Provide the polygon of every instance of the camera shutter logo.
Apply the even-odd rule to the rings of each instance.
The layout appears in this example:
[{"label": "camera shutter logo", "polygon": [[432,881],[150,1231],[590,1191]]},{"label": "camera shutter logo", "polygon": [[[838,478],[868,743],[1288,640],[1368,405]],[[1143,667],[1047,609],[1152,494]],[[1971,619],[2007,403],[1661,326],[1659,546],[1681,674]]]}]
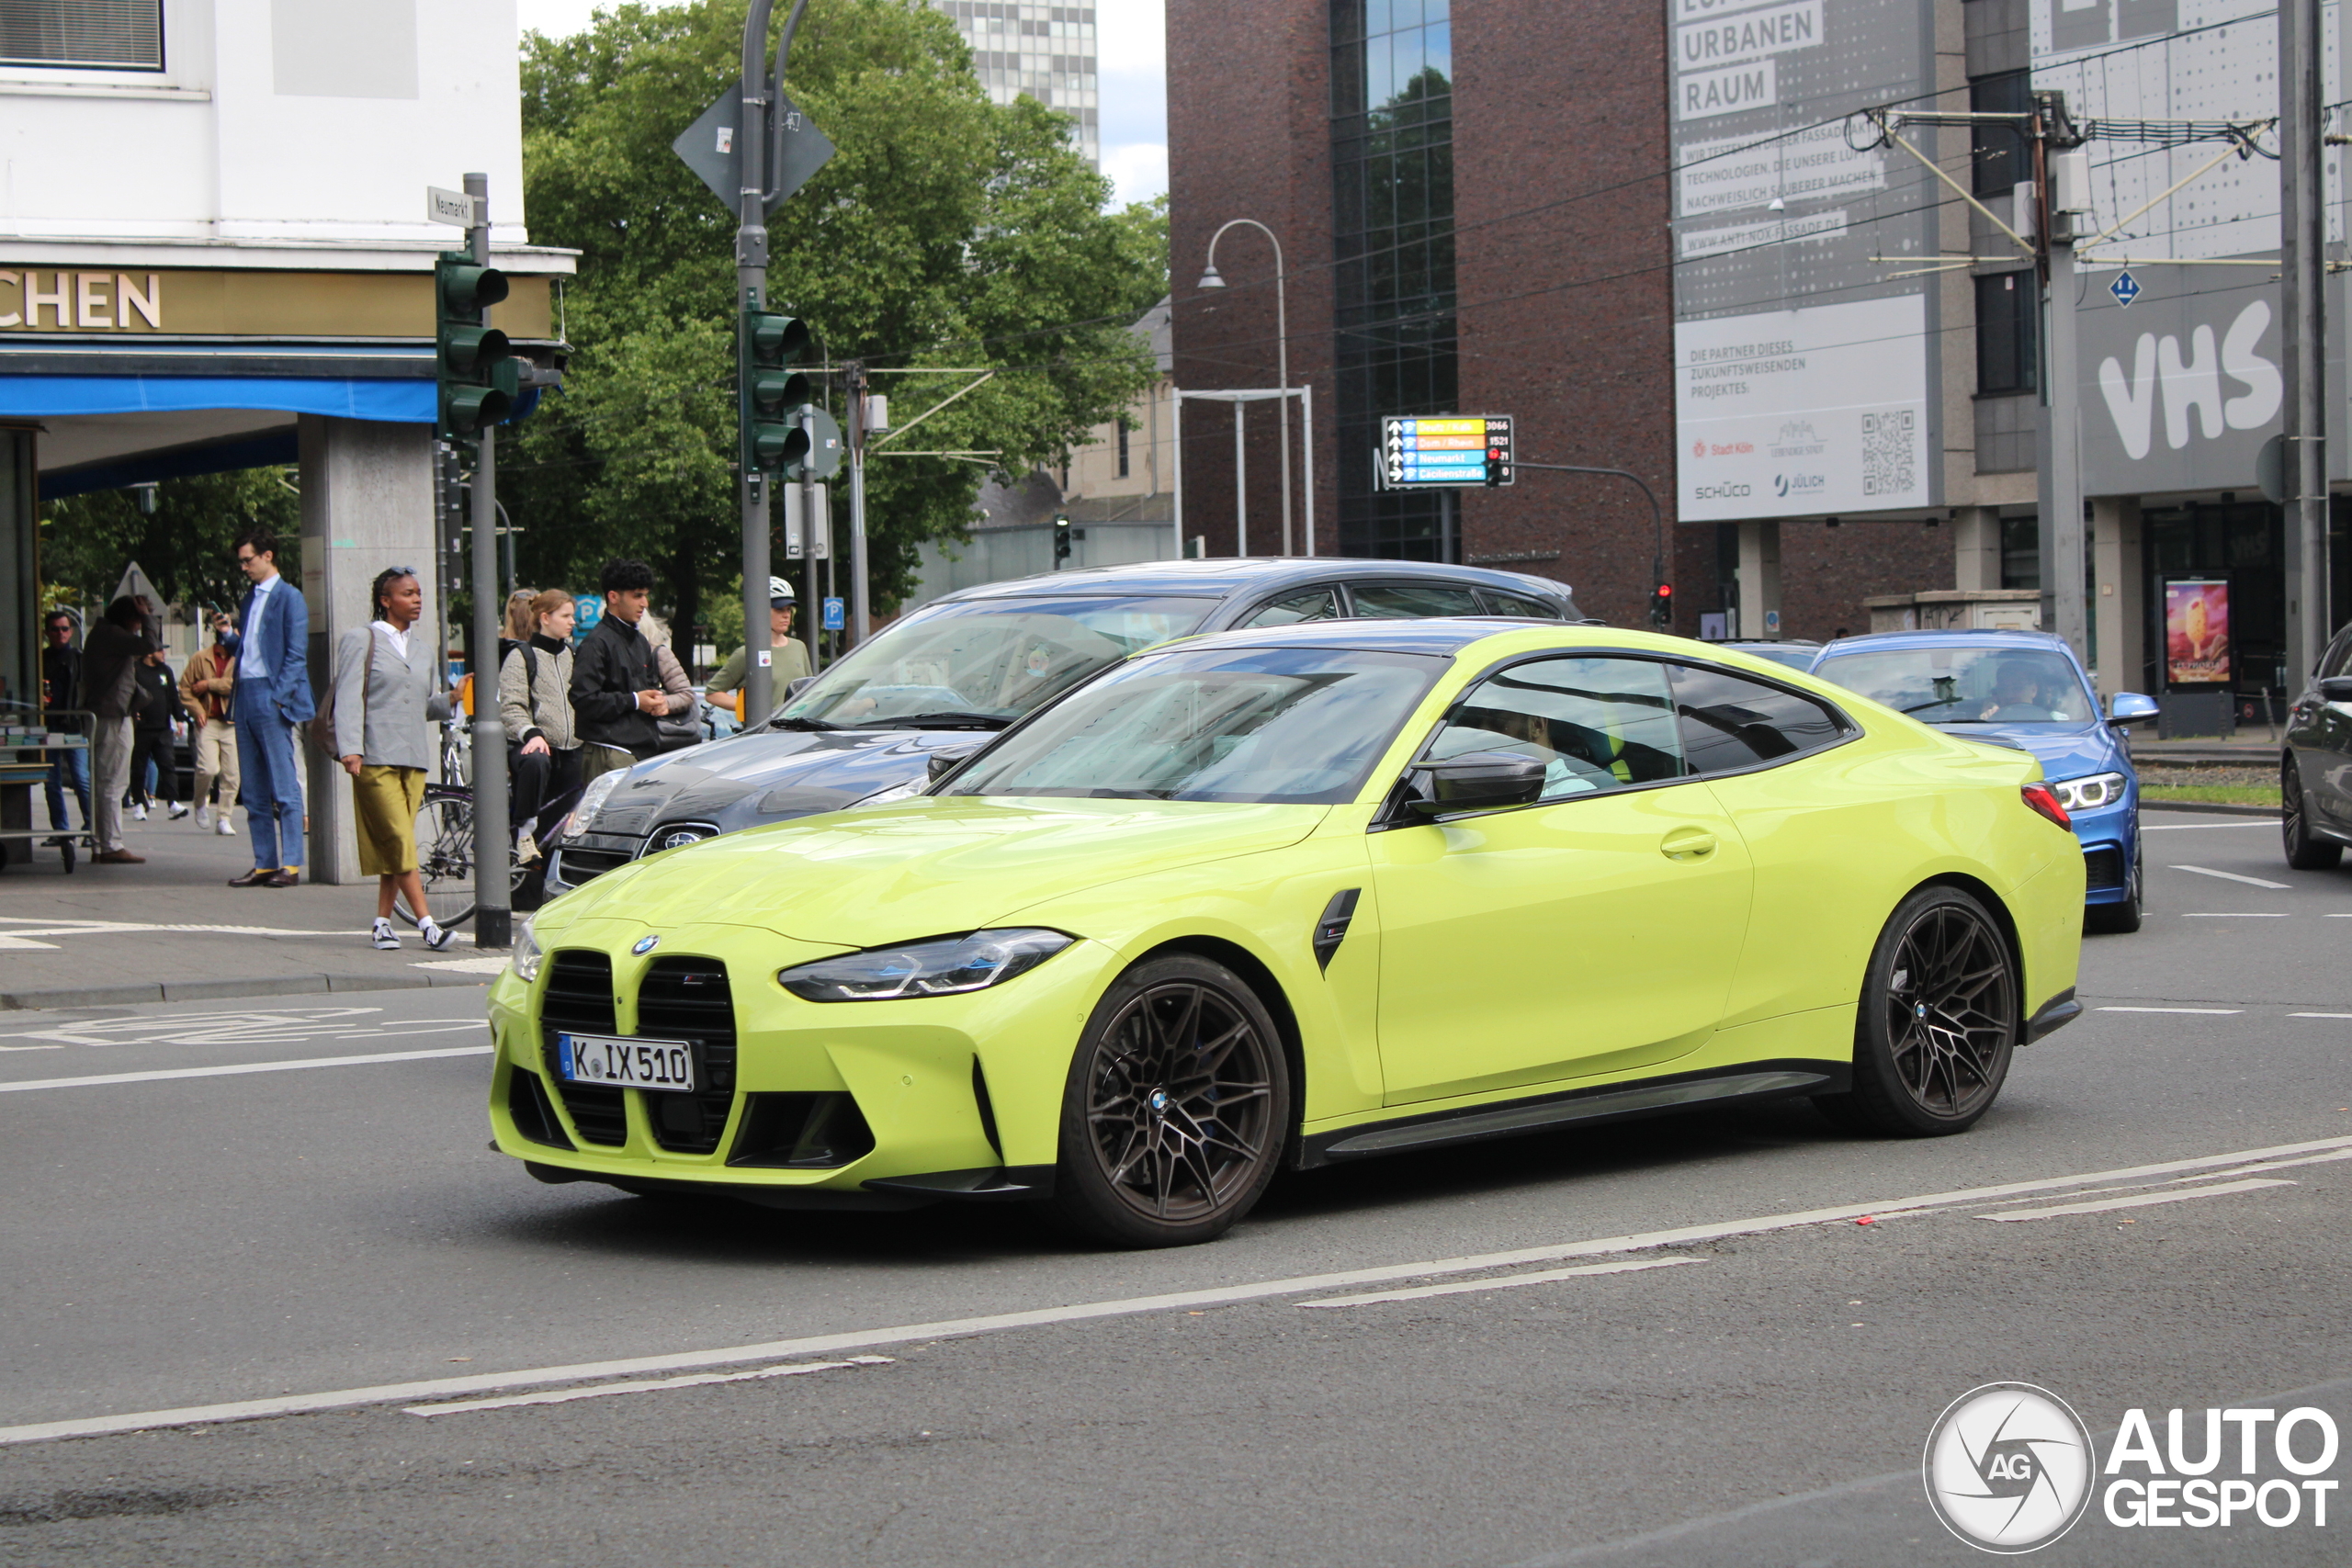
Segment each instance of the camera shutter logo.
[{"label": "camera shutter logo", "polygon": [[2030,1384],[2001,1382],[1974,1388],[1947,1407],[1931,1430],[1923,1457],[1923,1477],[1928,1500],[1939,1519],[1961,1540],[1984,1551],[2000,1554],[2028,1553],[2057,1540],[2079,1520],[2090,1500],[2097,1460],[2087,1429],[2071,1408],[2051,1393]]}]

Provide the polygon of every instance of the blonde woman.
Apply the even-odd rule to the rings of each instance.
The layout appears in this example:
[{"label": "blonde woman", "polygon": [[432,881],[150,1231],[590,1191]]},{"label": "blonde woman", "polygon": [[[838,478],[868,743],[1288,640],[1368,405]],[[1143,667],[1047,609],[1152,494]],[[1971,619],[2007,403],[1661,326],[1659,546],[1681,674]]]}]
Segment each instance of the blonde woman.
[{"label": "blonde woman", "polygon": [[528,840],[532,822],[545,806],[580,788],[581,741],[570,695],[574,654],[570,642],[576,609],[572,594],[553,588],[537,594],[529,604],[537,629],[506,658],[500,670],[498,694],[502,724],[514,744],[511,753],[512,820],[518,835],[518,852],[528,861],[535,847]]},{"label": "blonde woman", "polygon": [[379,875],[378,912],[369,937],[378,950],[397,950],[401,943],[390,922],[396,894],[405,896],[427,950],[448,948],[454,934],[438,927],[430,915],[418,864],[414,829],[435,747],[428,722],[449,716],[451,695],[435,688],[435,652],[423,637],[412,635],[424,607],[420,582],[413,569],[395,567],[377,574],[370,591],[379,619],[342,635],[333,662],[334,750],[353,784],[361,873]]}]

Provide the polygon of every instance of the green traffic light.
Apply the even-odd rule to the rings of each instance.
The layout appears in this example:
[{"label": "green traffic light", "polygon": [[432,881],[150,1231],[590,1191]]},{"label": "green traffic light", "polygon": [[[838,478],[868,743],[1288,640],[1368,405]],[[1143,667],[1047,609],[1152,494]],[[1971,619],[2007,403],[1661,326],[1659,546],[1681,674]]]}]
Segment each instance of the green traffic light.
[{"label": "green traffic light", "polygon": [[511,287],[505,274],[497,268],[466,263],[446,261],[437,268],[441,311],[447,317],[478,317],[481,310],[507,299]]},{"label": "green traffic light", "polygon": [[442,401],[443,423],[451,434],[463,437],[476,435],[483,427],[502,423],[512,412],[512,400],[507,392],[494,387],[452,386],[444,388]]},{"label": "green traffic light", "polygon": [[745,315],[749,344],[754,365],[764,367],[780,367],[797,358],[809,346],[810,333],[805,323],[795,318],[773,312],[747,311]]},{"label": "green traffic light", "polygon": [[810,381],[805,374],[758,368],[752,378],[752,396],[754,406],[763,417],[778,417],[786,410],[809,401]]},{"label": "green traffic light", "polygon": [[475,376],[512,358],[511,342],[502,331],[492,328],[455,325],[443,327],[440,335],[444,363],[452,374]]}]

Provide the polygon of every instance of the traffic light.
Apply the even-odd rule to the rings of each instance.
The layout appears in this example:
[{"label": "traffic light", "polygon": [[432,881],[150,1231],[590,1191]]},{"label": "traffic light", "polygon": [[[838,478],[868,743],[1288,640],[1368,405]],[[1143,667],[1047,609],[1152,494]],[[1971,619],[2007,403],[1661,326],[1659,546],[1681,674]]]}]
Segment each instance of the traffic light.
[{"label": "traffic light", "polygon": [[476,263],[467,252],[443,253],[435,263],[436,369],[440,434],[450,440],[472,440],[485,428],[508,418],[519,391],[519,371],[505,333],[481,324],[486,310],[508,298],[509,281],[501,270]]},{"label": "traffic light", "polygon": [[1649,607],[1649,616],[1654,626],[1662,628],[1670,625],[1672,620],[1672,589],[1670,584],[1661,582],[1655,587]]},{"label": "traffic light", "polygon": [[810,436],[799,427],[797,412],[808,402],[809,378],[789,368],[810,344],[807,325],[791,316],[756,310],[743,310],[739,338],[739,403],[742,469],[747,475],[758,471],[787,471],[809,453]]},{"label": "traffic light", "polygon": [[1503,463],[1499,453],[1490,449],[1486,459],[1484,482],[1485,488],[1498,488],[1502,483]]},{"label": "traffic light", "polygon": [[805,451],[785,465],[784,477],[789,480],[822,480],[831,478],[840,468],[844,447],[839,424],[828,412],[813,403],[804,402],[792,409],[787,416],[805,436]]},{"label": "traffic light", "polygon": [[1069,520],[1066,514],[1057,514],[1053,519],[1053,558],[1057,566],[1069,558],[1071,554],[1071,527]]}]

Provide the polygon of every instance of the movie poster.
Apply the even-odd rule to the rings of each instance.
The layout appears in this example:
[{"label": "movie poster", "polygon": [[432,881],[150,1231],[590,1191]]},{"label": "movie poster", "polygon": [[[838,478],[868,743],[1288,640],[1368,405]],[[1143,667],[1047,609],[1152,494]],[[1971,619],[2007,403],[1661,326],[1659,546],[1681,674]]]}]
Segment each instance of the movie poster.
[{"label": "movie poster", "polygon": [[2229,583],[2220,580],[2184,580],[2165,581],[2165,686],[2228,685],[2232,678],[2232,649],[2229,616]]}]

